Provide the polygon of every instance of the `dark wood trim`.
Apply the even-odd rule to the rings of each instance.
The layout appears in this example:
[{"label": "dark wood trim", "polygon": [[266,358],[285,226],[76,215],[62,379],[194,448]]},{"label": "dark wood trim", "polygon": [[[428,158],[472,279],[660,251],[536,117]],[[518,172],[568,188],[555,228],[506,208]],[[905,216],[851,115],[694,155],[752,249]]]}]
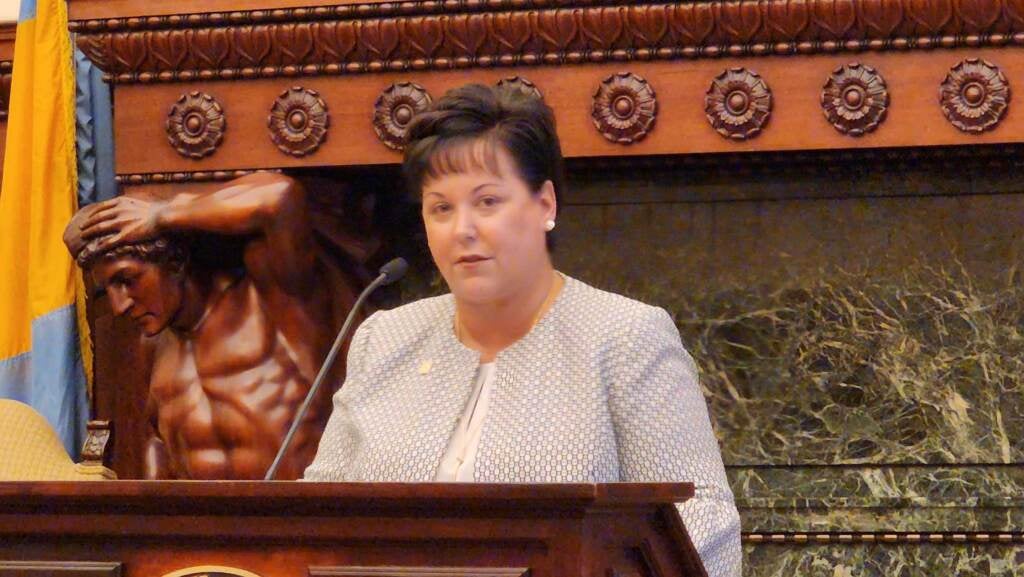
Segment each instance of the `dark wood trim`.
[{"label": "dark wood trim", "polygon": [[[600,175],[632,174],[639,170],[671,170],[681,168],[698,168],[739,170],[747,173],[762,170],[790,171],[802,174],[832,170],[847,172],[849,164],[880,163],[889,168],[906,169],[925,163],[944,163],[952,160],[967,161],[983,161],[989,167],[1024,167],[1024,144],[1005,144],[974,145],[887,149],[854,149],[842,150],[662,155],[566,158],[569,173],[584,172],[589,176]],[[238,170],[117,174],[116,181],[121,187],[141,186],[153,184],[178,184],[198,182],[223,182],[261,170],[278,172],[286,168],[255,168]],[[401,160],[396,157],[393,166]]]},{"label": "dark wood trim", "polygon": [[409,2],[94,20],[71,23],[79,33],[78,46],[116,83],[176,82],[456,69],[503,66],[567,65],[605,62],[783,55],[992,46],[1024,46],[1024,0],[1005,0],[1005,5],[981,0],[906,2],[835,0],[755,0],[609,5],[580,0],[452,1]]},{"label": "dark wood trim", "polygon": [[[535,485],[513,484],[379,483],[313,483],[242,481],[191,482],[171,481],[108,481],[100,483],[50,482],[0,482],[0,514],[37,510],[41,507],[52,510],[99,513],[104,507],[127,507],[136,513],[189,511],[211,513],[220,512],[266,514],[276,511],[340,511],[355,508],[385,509],[405,506],[411,501],[429,496],[432,507],[441,510],[507,509],[594,506],[611,506],[640,503],[671,503],[685,501],[694,494],[691,483],[654,484],[636,483],[607,485],[581,484],[557,484]],[[0,522],[0,535],[17,529],[3,527]]]},{"label": "dark wood trim", "polygon": [[961,532],[954,531],[945,533],[923,533],[901,532],[875,533],[742,533],[742,542],[748,544],[807,545],[838,544],[956,544],[961,543],[984,544],[999,544],[1024,543],[1024,532],[989,533],[985,532]]},{"label": "dark wood trim", "polygon": [[63,561],[10,561],[0,560],[0,577],[52,577],[56,576],[67,577],[120,577],[122,573],[122,564],[117,562]]},{"label": "dark wood trim", "polygon": [[273,169],[246,169],[242,170],[206,171],[184,172],[149,173],[141,174],[120,174],[114,177],[119,186],[136,186],[152,184],[175,184],[195,182],[225,182],[245,175],[264,170],[277,172]]}]

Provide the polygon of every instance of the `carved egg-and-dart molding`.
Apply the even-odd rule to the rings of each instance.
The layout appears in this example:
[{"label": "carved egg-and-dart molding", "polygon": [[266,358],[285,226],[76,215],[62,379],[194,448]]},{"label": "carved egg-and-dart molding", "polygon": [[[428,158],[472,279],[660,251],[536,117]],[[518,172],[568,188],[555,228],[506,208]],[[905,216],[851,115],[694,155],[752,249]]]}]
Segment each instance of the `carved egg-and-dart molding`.
[{"label": "carved egg-and-dart molding", "polygon": [[194,91],[180,96],[169,112],[166,124],[166,129],[171,146],[181,155],[196,159],[205,157],[213,153],[222,141],[226,125],[225,115],[219,102],[209,94]]},{"label": "carved egg-and-dart molding", "polygon": [[968,58],[953,67],[940,87],[939,98],[942,110],[947,119],[959,130],[970,133],[979,133],[994,128],[1005,115],[1010,99],[1010,88],[1007,80],[998,67],[986,61],[975,58]]},{"label": "carved egg-and-dart molding", "polygon": [[759,75],[744,68],[732,68],[724,71],[713,80],[705,98],[705,110],[707,119],[713,128],[724,137],[736,140],[745,140],[757,135],[763,128],[770,116],[772,104],[772,95],[769,87]]},{"label": "carved egg-and-dart molding", "polygon": [[598,131],[608,140],[622,144],[632,144],[642,139],[652,130],[657,114],[657,103],[654,91],[648,82],[640,76],[630,73],[617,73],[608,77],[601,82],[593,97],[592,120]]},{"label": "carved egg-and-dart molding", "polygon": [[268,124],[271,140],[282,152],[298,157],[303,157],[315,151],[325,139],[329,124],[327,107],[317,91],[296,86],[283,91],[272,105],[268,119]]},{"label": "carved egg-and-dart molding", "polygon": [[394,150],[401,151],[404,147],[407,128],[414,116],[429,107],[432,101],[428,92],[420,85],[410,82],[395,83],[382,92],[375,104],[373,123],[374,129],[382,143]]},{"label": "carved egg-and-dart molding", "polygon": [[826,119],[841,133],[857,137],[875,130],[886,117],[889,104],[889,95],[884,79],[872,67],[856,63],[851,63],[835,69],[825,84],[821,96],[821,103]]},{"label": "carved egg-and-dart molding", "polygon": [[497,86],[516,90],[524,94],[543,100],[543,95],[533,82],[519,76],[511,76],[498,81]]}]

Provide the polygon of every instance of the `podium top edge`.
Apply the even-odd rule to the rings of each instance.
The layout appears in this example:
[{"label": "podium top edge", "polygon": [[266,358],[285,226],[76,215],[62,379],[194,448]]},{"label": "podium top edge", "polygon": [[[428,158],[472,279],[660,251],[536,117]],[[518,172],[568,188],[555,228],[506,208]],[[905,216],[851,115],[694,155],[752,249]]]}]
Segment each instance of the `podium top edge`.
[{"label": "podium top edge", "polygon": [[0,482],[0,504],[41,500],[80,501],[142,499],[149,501],[197,500],[242,502],[252,500],[263,502],[268,500],[292,502],[328,500],[332,503],[364,506],[393,505],[410,506],[419,501],[426,503],[451,502],[514,505],[573,505],[660,504],[684,501],[693,496],[694,490],[692,483],[516,484],[462,483],[335,483],[292,481],[157,481],[124,480],[120,481],[83,481],[79,482],[31,481]]}]

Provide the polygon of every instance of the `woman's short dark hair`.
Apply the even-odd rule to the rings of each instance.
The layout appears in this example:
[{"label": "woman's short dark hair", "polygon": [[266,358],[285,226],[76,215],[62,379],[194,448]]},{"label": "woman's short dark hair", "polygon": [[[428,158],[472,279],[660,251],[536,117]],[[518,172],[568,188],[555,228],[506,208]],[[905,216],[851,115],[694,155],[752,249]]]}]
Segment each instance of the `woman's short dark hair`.
[{"label": "woman's short dark hair", "polygon": [[[560,144],[555,127],[554,112],[541,99],[514,86],[491,87],[478,84],[470,84],[449,91],[429,109],[415,116],[408,129],[403,169],[407,189],[416,197],[422,194],[424,181],[449,173],[461,172],[476,167],[483,167],[497,174],[496,144],[500,145],[515,162],[519,175],[535,194],[546,180],[553,181],[556,203],[564,188],[564,170]],[[485,145],[473,151],[477,143]]]}]

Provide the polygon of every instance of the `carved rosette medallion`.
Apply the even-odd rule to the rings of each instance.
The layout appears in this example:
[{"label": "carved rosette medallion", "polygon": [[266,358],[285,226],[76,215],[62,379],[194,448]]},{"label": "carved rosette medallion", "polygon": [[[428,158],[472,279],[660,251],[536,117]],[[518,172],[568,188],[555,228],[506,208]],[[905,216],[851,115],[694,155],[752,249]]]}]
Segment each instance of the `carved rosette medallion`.
[{"label": "carved rosette medallion", "polygon": [[759,75],[744,68],[732,68],[724,71],[713,80],[705,98],[705,110],[707,119],[713,128],[724,137],[736,140],[744,140],[756,136],[763,128],[770,116],[772,104],[772,95],[769,87]]},{"label": "carved rosette medallion", "polygon": [[632,144],[642,139],[652,130],[657,114],[657,103],[654,91],[648,82],[640,76],[630,73],[616,73],[603,80],[593,96],[592,120],[598,131],[608,140],[622,144]]},{"label": "carved rosette medallion", "polygon": [[428,92],[420,85],[410,82],[394,83],[382,92],[375,104],[373,123],[374,129],[382,143],[394,150],[399,151],[404,149],[407,128],[415,115],[428,108],[432,101]]},{"label": "carved rosette medallion", "polygon": [[515,76],[502,79],[497,84],[498,87],[513,89],[525,94],[539,99],[543,99],[543,95],[533,82],[519,76]]},{"label": "carved rosette medallion", "polygon": [[213,153],[222,141],[226,125],[225,115],[219,102],[209,94],[194,91],[180,96],[169,112],[166,124],[166,129],[171,146],[181,155],[195,159],[203,158]]},{"label": "carved rosette medallion", "polygon": [[998,67],[986,61],[975,58],[968,58],[953,67],[940,87],[939,98],[941,107],[946,118],[959,130],[970,133],[979,133],[994,128],[1001,120],[1005,114],[1010,100],[1010,88],[1007,80]]},{"label": "carved rosette medallion", "polygon": [[317,91],[296,86],[283,91],[272,105],[268,119],[268,124],[271,140],[281,151],[292,156],[301,157],[311,154],[319,147],[326,137],[329,121],[326,105]]},{"label": "carved rosette medallion", "polygon": [[221,566],[194,566],[167,573],[162,577],[261,577],[257,574],[240,568]]},{"label": "carved rosette medallion", "polygon": [[826,119],[841,133],[857,137],[873,131],[885,119],[889,103],[889,97],[885,81],[872,67],[856,63],[852,63],[835,69],[825,84],[821,96],[821,103]]}]

